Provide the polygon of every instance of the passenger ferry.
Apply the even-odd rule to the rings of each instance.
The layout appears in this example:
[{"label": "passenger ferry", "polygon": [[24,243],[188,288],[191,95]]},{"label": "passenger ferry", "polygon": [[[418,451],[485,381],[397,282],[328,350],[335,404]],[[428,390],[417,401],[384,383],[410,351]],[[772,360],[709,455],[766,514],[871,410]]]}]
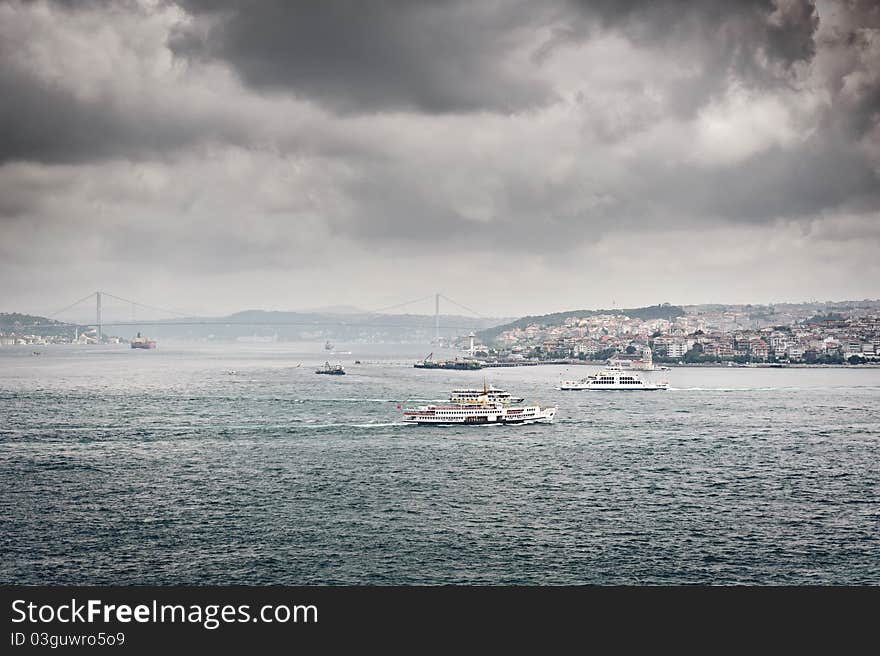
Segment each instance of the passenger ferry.
[{"label": "passenger ferry", "polygon": [[[433,404],[403,409],[403,423],[425,425],[447,425],[451,424],[470,425],[491,425],[552,423],[558,408],[554,406],[543,408],[539,405],[525,405],[501,402],[498,398],[490,399],[488,387],[473,400],[451,401],[447,403]],[[468,392],[472,390],[455,390],[450,398],[455,398],[457,392]],[[504,390],[493,390],[498,393]]]},{"label": "passenger ferry", "polygon": [[579,380],[561,380],[556,389],[567,391],[600,390],[644,391],[668,390],[670,384],[666,381],[659,381],[655,382],[643,380],[635,371],[617,366],[610,366],[595,374]]}]

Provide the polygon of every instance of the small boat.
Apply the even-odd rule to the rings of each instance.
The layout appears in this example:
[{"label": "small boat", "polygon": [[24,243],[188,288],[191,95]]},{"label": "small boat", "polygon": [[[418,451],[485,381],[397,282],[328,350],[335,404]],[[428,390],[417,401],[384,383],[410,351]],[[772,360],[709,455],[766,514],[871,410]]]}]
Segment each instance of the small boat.
[{"label": "small boat", "polygon": [[142,336],[139,331],[135,337],[131,339],[130,345],[132,349],[156,349],[156,341],[148,338],[146,336]]},{"label": "small boat", "polygon": [[326,362],[322,368],[317,369],[315,373],[319,374],[334,375],[345,375],[345,370],[341,364],[334,365],[330,365],[330,362]]}]

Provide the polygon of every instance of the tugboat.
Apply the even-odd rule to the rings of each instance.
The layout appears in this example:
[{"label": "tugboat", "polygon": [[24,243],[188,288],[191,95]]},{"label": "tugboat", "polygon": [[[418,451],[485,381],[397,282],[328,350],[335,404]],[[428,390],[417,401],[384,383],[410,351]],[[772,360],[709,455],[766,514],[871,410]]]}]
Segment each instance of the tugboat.
[{"label": "tugboat", "polygon": [[147,338],[148,337],[143,336],[138,332],[136,337],[131,340],[130,344],[132,349],[156,349],[156,342]]},{"label": "tugboat", "polygon": [[322,368],[317,369],[315,373],[319,374],[334,375],[345,375],[345,370],[341,364],[334,365],[330,365],[330,362],[326,362]]}]

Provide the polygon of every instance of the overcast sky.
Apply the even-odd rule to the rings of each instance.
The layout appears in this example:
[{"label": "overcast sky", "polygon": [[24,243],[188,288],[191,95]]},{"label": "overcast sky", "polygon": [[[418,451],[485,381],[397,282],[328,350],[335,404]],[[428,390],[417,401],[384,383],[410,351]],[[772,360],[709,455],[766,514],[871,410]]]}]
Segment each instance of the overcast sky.
[{"label": "overcast sky", "polygon": [[[877,298],[880,290],[880,2],[602,0],[595,2],[259,2],[179,2],[1,2],[0,22],[0,310],[47,314],[96,289],[187,312],[217,313],[249,308],[290,309],[345,304],[374,309],[438,291],[489,316],[656,303],[753,302]],[[411,310],[432,312],[430,301]]]}]

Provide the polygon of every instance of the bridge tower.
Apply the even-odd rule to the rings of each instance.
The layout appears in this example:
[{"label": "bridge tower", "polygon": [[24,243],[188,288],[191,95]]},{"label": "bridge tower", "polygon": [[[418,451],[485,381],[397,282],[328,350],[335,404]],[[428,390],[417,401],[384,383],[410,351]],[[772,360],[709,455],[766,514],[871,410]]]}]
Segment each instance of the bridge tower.
[{"label": "bridge tower", "polygon": [[99,343],[102,342],[102,294],[99,290],[95,292],[96,298],[96,302],[97,338]]},{"label": "bridge tower", "polygon": [[439,311],[440,293],[435,293],[435,313],[434,317],[435,321],[435,342],[439,343],[440,339],[440,326]]}]

